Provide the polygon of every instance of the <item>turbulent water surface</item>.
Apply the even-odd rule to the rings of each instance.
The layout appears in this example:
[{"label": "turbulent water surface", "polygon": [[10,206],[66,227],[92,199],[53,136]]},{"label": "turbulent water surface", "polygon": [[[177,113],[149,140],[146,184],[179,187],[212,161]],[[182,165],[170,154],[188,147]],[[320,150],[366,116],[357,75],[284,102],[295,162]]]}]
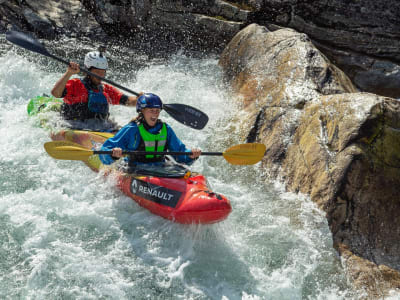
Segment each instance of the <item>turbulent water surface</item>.
[{"label": "turbulent water surface", "polygon": [[[49,140],[48,132],[37,126],[37,119],[27,117],[26,108],[28,99],[38,95],[49,94],[52,86],[64,71],[65,67],[47,59],[10,46],[2,38],[0,60],[0,133],[0,298],[61,299],[300,299],[357,299],[346,280],[345,271],[332,245],[331,235],[323,215],[308,198],[284,192],[278,183],[265,184],[259,166],[231,166],[222,157],[201,157],[192,168],[206,175],[213,189],[231,199],[233,210],[228,219],[219,224],[203,226],[188,226],[177,224],[153,215],[117,190],[111,180],[93,172],[79,162],[54,160],[45,153],[42,145]],[[108,77],[136,91],[148,91],[156,93],[167,103],[184,103],[194,106],[207,113],[211,119],[206,128],[200,131],[187,128],[162,113],[162,119],[170,123],[178,135],[187,145],[209,151],[223,151],[230,146],[241,142],[230,119],[237,111],[224,88],[215,58],[193,58],[177,54],[166,60],[147,59],[145,55],[134,53],[120,57],[115,53],[127,51],[116,48],[110,50],[113,72],[109,72]],[[78,41],[65,41],[63,50],[53,49],[59,53],[77,59],[90,45],[77,49]],[[111,113],[120,124],[126,124],[135,114],[135,109],[116,106]]]}]

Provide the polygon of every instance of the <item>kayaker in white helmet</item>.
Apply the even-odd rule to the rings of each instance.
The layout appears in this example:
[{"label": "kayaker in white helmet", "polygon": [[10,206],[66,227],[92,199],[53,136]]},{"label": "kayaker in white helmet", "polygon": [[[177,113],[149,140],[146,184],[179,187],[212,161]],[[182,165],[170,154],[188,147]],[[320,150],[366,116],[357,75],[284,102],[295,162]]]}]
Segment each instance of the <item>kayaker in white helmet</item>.
[{"label": "kayaker in white helmet", "polygon": [[[197,149],[187,149],[185,145],[178,138],[170,126],[159,119],[159,115],[162,109],[162,101],[156,94],[147,93],[140,96],[137,101],[136,107],[139,115],[128,124],[118,131],[114,137],[107,139],[100,150],[112,151],[112,155],[100,155],[101,161],[105,164],[110,164],[122,157],[122,150],[135,151],[135,150],[146,151],[154,151],[161,152],[165,151],[188,152],[192,152],[192,155],[181,155],[173,156],[176,161],[185,164],[190,164],[201,155],[201,150]],[[140,164],[147,164],[162,165],[165,161],[165,155],[135,155],[127,158],[128,162],[130,168],[134,168]]]},{"label": "kayaker in white helmet", "polygon": [[[93,76],[87,75],[82,79],[76,78],[70,79],[72,75],[80,73],[79,64],[71,61],[66,71],[54,86],[51,92],[53,96],[59,98],[63,97],[64,102],[61,109],[61,113],[64,119],[69,120],[71,125],[76,124],[78,128],[83,121],[86,124],[112,123],[110,126],[115,126],[116,124],[109,120],[109,105],[121,105],[136,106],[137,96],[129,96],[124,94],[116,88],[108,84],[103,84],[101,80]],[[104,53],[104,49],[87,53],[84,60],[85,67],[91,72],[101,77],[105,77],[108,67],[108,63]],[[96,130],[96,128],[90,128],[88,129]]]}]

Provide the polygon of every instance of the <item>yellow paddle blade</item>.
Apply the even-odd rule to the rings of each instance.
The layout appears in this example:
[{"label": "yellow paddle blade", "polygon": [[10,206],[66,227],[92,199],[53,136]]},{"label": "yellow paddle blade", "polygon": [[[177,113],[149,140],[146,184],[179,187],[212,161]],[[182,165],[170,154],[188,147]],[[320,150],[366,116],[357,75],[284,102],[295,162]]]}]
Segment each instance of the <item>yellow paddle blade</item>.
[{"label": "yellow paddle blade", "polygon": [[239,165],[249,165],[254,164],[260,161],[263,157],[266,150],[266,145],[259,143],[248,143],[246,144],[241,144],[231,147],[224,152],[223,151],[223,156],[230,164]]},{"label": "yellow paddle blade", "polygon": [[48,142],[43,145],[47,153],[52,157],[56,159],[67,160],[79,160],[86,161],[92,154],[93,156],[93,151],[83,147],[76,143],[65,141],[55,141],[51,142]]}]

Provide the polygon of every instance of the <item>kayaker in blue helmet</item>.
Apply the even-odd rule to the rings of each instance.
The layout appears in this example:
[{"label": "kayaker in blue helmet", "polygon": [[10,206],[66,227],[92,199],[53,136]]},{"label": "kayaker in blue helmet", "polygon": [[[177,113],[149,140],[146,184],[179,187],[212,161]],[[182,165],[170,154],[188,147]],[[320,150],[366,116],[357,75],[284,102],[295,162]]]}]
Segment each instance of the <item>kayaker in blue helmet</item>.
[{"label": "kayaker in blue helmet", "polygon": [[[176,161],[185,164],[190,164],[201,155],[201,150],[197,149],[187,149],[185,145],[178,138],[170,126],[159,119],[159,115],[163,107],[161,99],[156,95],[151,93],[147,93],[140,96],[137,101],[136,108],[139,115],[117,132],[115,136],[106,140],[101,149],[101,150],[112,151],[112,155],[100,155],[101,161],[105,164],[110,164],[122,157],[122,150],[135,151],[135,150],[146,151],[159,151],[193,152],[193,155],[185,155],[173,156]],[[162,164],[165,160],[165,156],[161,155],[135,155],[127,158],[129,167],[132,168],[139,164]]]}]

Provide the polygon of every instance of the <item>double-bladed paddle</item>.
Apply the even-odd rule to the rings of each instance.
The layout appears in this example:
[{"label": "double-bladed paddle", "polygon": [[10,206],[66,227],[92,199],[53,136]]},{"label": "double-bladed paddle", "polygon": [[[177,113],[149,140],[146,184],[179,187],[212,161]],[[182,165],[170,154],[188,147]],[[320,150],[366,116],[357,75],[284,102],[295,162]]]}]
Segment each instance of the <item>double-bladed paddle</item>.
[{"label": "double-bladed paddle", "polygon": [[[208,121],[208,116],[199,110],[191,106],[182,104],[163,104],[163,109],[174,119],[183,124],[195,129],[203,129]],[[39,41],[28,35],[18,31],[8,31],[6,34],[6,39],[12,43],[28,50],[54,59],[67,65],[71,63],[50,53],[47,50]],[[137,96],[140,94],[120,85],[110,80],[93,73],[83,67],[79,67],[81,71],[108,83],[120,89],[128,92]]]},{"label": "double-bladed paddle", "polygon": [[[234,145],[223,152],[202,152],[201,155],[218,156],[223,156],[230,164],[237,165],[249,165],[257,163],[263,158],[266,148],[264,144],[256,143],[249,143],[245,144]],[[68,160],[81,160],[86,161],[91,156],[97,154],[106,154],[111,155],[113,151],[98,151],[87,149],[79,144],[67,141],[52,141],[44,144],[45,149],[48,154],[55,159]],[[191,155],[191,152],[172,152],[167,151],[163,152],[133,151],[123,151],[122,154],[127,155]]]}]

